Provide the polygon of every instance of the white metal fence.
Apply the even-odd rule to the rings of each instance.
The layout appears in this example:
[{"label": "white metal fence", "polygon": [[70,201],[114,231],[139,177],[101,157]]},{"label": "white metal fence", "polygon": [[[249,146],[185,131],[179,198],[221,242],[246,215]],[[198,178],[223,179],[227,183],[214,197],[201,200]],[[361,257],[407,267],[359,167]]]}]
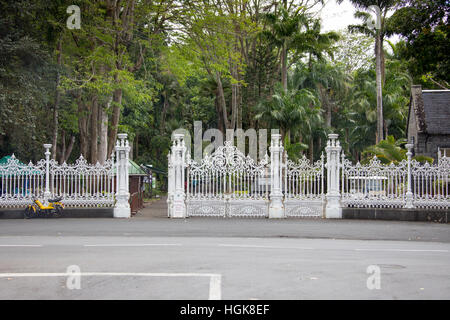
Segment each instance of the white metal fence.
[{"label": "white metal fence", "polygon": [[36,194],[43,194],[45,187],[45,160],[41,160],[36,164],[30,163],[26,165],[20,162],[13,154],[7,161],[6,163],[0,165],[0,207],[12,207],[21,206],[30,203]]},{"label": "white metal fence", "polygon": [[342,181],[341,188],[342,204],[349,207],[404,207],[406,203],[407,179],[407,161],[404,160],[397,164],[384,165],[375,157],[367,164],[363,165],[358,162],[355,166],[347,159],[343,157],[342,166]]},{"label": "white metal fence", "polygon": [[413,194],[413,203],[415,207],[422,208],[433,208],[446,209],[450,208],[450,196],[449,192],[450,176],[450,158],[445,157],[441,157],[436,165],[431,165],[428,163],[422,164],[414,160],[411,163],[411,186]]},{"label": "white metal fence", "polygon": [[442,156],[436,164],[422,164],[412,159],[412,145],[408,145],[407,159],[386,165],[375,157],[366,164],[354,163],[345,158],[336,134],[330,134],[326,149],[326,162],[323,154],[318,162],[312,163],[304,157],[296,162],[289,160],[282,147],[279,135],[272,135],[270,162],[267,156],[259,164],[244,155],[228,141],[213,154],[204,158],[200,163],[193,162],[186,153],[183,135],[177,135],[169,157],[169,191],[168,195],[169,217],[204,216],[231,216],[254,217],[326,217],[337,218],[341,217],[343,207],[374,208],[427,208],[450,209],[449,187],[450,179],[450,159]]},{"label": "white metal fence", "polygon": [[324,160],[323,153],[319,161],[312,163],[304,156],[296,162],[289,160],[286,153],[284,163],[285,170],[283,171],[285,191],[284,193],[285,215],[288,217],[323,217],[325,193]]},{"label": "white metal fence", "polygon": [[65,206],[74,207],[114,207],[114,215],[118,217],[130,217],[128,174],[128,157],[130,149],[126,134],[120,134],[115,147],[116,155],[112,154],[111,158],[102,163],[90,164],[81,156],[74,164],[60,163],[50,159],[50,144],[45,145],[45,159],[39,160],[36,165],[30,162],[28,165],[22,164],[13,154],[5,164],[0,164],[0,207],[20,207],[32,203],[34,198],[37,197],[44,202],[52,198],[61,197]]},{"label": "white metal fence", "polygon": [[50,190],[52,198],[59,197],[63,197],[65,206],[75,206],[79,207],[88,206],[113,206],[115,198],[115,187],[114,158],[113,156],[103,164],[90,164],[81,156],[74,164],[66,164],[68,163],[59,164],[55,161],[50,161]]},{"label": "white metal fence", "polygon": [[268,195],[269,175],[268,158],[258,163],[248,156],[246,157],[227,140],[224,146],[219,147],[211,156],[205,156],[199,164],[187,157],[186,193],[187,215],[192,216],[238,216],[247,217],[268,216]]}]

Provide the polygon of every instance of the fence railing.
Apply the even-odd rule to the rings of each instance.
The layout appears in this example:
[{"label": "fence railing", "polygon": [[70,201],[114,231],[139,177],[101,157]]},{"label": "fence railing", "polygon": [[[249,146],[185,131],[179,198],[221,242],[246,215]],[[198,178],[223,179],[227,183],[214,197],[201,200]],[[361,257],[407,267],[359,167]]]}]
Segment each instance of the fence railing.
[{"label": "fence railing", "polygon": [[368,164],[364,165],[358,163],[354,165],[348,160],[343,157],[341,175],[342,179],[341,190],[342,204],[351,207],[403,207],[406,203],[406,196],[408,180],[407,179],[407,161],[404,160],[397,164],[384,165],[375,156]]},{"label": "fence railing", "polygon": [[115,191],[114,155],[103,164],[98,163],[94,164],[89,164],[82,156],[73,164],[62,163],[61,165],[54,161],[50,161],[50,190],[52,197],[62,197],[66,206],[88,207],[95,206],[113,206],[115,199]]},{"label": "fence railing", "polygon": [[413,203],[415,207],[422,208],[439,208],[446,209],[450,207],[450,196],[449,192],[450,176],[450,158],[445,157],[441,157],[436,165],[431,165],[428,163],[422,164],[414,160],[411,163],[411,186],[413,194]]},{"label": "fence railing", "polygon": [[324,160],[324,155],[322,154],[321,159],[313,163],[304,156],[296,162],[288,159],[287,154],[285,154],[285,169],[283,173],[285,190],[285,199],[288,200],[312,200],[310,199],[320,200],[324,199],[325,193]]},{"label": "fence railing", "polygon": [[45,188],[45,160],[41,160],[36,164],[30,163],[26,165],[20,162],[13,154],[7,161],[5,164],[0,164],[0,207],[12,207],[21,206],[30,203],[35,195],[43,195]]},{"label": "fence railing", "polygon": [[50,144],[45,144],[45,159],[39,160],[36,164],[30,163],[26,165],[21,163],[13,154],[4,164],[0,164],[0,207],[20,207],[32,203],[34,198],[38,197],[45,202],[52,198],[61,197],[65,206],[74,207],[114,207],[114,217],[130,217],[128,174],[128,157],[130,149],[126,134],[120,134],[115,147],[115,151],[108,160],[103,163],[90,164],[81,156],[74,164],[60,163],[50,159]]},{"label": "fence railing", "polygon": [[[258,215],[276,218],[294,216],[322,216],[322,207],[327,218],[342,218],[342,207],[377,208],[427,208],[450,209],[450,158],[441,157],[437,164],[422,164],[412,159],[412,144],[407,144],[407,158],[397,163],[385,164],[375,157],[366,164],[353,163],[345,157],[336,134],[330,134],[326,149],[326,161],[324,155],[314,164],[304,157],[296,162],[289,160],[281,144],[280,135],[273,135],[270,150],[270,161],[265,160],[258,164],[241,153],[228,141],[213,154],[204,158],[200,164],[185,158],[186,148],[182,135],[176,135],[169,158],[169,178],[168,209],[169,217],[186,217],[186,204],[194,200],[206,202],[200,206],[207,208],[203,215],[216,215],[221,205],[219,201],[240,200],[248,201],[245,209],[250,212],[258,211]],[[268,214],[263,214],[260,209],[254,209],[258,204],[251,200],[265,200],[269,202]],[[205,204],[209,201],[216,201],[216,204]]]}]

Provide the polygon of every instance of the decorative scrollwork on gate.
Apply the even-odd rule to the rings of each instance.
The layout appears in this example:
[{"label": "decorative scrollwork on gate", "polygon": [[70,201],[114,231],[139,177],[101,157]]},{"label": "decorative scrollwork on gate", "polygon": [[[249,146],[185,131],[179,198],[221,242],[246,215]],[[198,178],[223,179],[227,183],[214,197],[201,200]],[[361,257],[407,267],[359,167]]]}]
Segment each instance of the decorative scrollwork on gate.
[{"label": "decorative scrollwork on gate", "polygon": [[286,158],[285,186],[286,190],[286,200],[293,199],[305,199],[309,200],[313,199],[322,200],[325,194],[324,187],[324,157],[322,153],[321,158],[313,164],[305,155],[295,162]]},{"label": "decorative scrollwork on gate", "polygon": [[343,204],[352,207],[403,207],[405,204],[405,198],[407,187],[407,172],[408,164],[407,160],[403,160],[398,163],[383,164],[376,156],[366,164],[362,164],[358,162],[354,165],[347,159],[343,159],[342,164],[342,181],[341,188]]},{"label": "decorative scrollwork on gate", "polygon": [[415,160],[411,160],[411,175],[412,189],[414,196],[414,206],[421,208],[427,208],[446,209],[450,208],[450,198],[449,194],[450,184],[450,158],[446,157],[439,158],[438,164],[431,164],[427,162],[423,164]]},{"label": "decorative scrollwork on gate", "polygon": [[114,204],[115,185],[114,180],[114,158],[106,160],[103,165],[98,162],[95,164],[89,164],[85,158],[81,155],[73,164],[68,164],[64,162],[60,164],[53,160],[50,161],[50,190],[53,196],[62,196],[66,205],[73,206],[90,206],[94,205],[109,206]]},{"label": "decorative scrollwork on gate", "polygon": [[43,194],[44,190],[45,166],[45,161],[40,161],[35,165],[30,161],[27,165],[20,162],[14,154],[9,158],[8,158],[5,164],[0,165],[0,206],[7,207],[13,207],[31,203],[34,196]]},{"label": "decorative scrollwork on gate", "polygon": [[[267,200],[269,195],[269,159],[267,155],[257,164],[250,156],[246,156],[236,147],[232,145],[230,141],[226,141],[224,145],[217,148],[213,154],[205,156],[200,163],[193,161],[187,154],[186,161],[187,165],[186,186],[188,209],[188,214],[193,215],[198,215],[193,210],[194,206],[188,203],[196,200],[209,201],[215,201],[220,200],[226,202],[225,215],[239,215],[240,211],[244,215],[248,215],[248,203],[243,203],[247,200]],[[234,202],[231,207],[228,202],[235,200],[244,200],[242,202]],[[207,210],[203,210],[199,215],[209,215]],[[238,209],[242,205],[242,210]]]}]

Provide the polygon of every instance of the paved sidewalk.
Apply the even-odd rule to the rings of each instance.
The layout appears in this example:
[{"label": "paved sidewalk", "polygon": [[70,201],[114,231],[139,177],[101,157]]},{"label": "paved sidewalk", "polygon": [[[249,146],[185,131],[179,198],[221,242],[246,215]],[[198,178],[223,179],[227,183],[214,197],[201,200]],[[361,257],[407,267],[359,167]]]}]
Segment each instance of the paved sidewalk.
[{"label": "paved sidewalk", "polygon": [[134,218],[147,218],[145,219],[152,218],[166,218],[168,217],[167,208],[167,197],[165,196],[160,198],[162,199],[149,202],[145,202],[144,204],[144,208],[143,208],[136,213],[133,217]]}]

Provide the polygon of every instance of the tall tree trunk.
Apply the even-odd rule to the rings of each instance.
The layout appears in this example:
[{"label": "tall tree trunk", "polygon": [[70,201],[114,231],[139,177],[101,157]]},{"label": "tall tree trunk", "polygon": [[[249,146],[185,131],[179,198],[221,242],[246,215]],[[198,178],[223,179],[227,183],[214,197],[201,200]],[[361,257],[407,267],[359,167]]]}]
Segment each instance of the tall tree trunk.
[{"label": "tall tree trunk", "polygon": [[282,84],[284,91],[287,91],[287,53],[286,42],[284,42],[283,45],[281,54],[281,58],[282,70],[281,69]]},{"label": "tall tree trunk", "polygon": [[110,97],[107,103],[105,108],[103,108],[99,107],[99,124],[100,128],[99,130],[99,134],[100,140],[99,138],[98,158],[97,158],[99,163],[102,164],[107,160],[108,156],[108,109],[109,111],[111,105],[112,97]]},{"label": "tall tree trunk", "polygon": [[[118,128],[120,117],[120,113],[122,101],[122,98],[123,92],[121,88],[114,90],[113,97],[113,110],[112,114],[111,125],[109,129],[109,132],[107,137],[108,141],[107,153],[106,157],[108,158],[111,154],[115,145],[116,140],[117,138]],[[109,111],[109,106],[108,109]]]},{"label": "tall tree trunk", "polygon": [[217,117],[217,125],[219,130],[224,134],[225,134],[225,130],[223,116],[221,111],[220,104],[219,100],[221,99],[217,87],[216,90],[216,94],[215,105]]},{"label": "tall tree trunk", "polygon": [[71,139],[64,156],[63,162],[67,162],[72,152],[75,141],[75,136],[71,136]]},{"label": "tall tree trunk", "polygon": [[64,156],[66,152],[66,147],[65,134],[65,130],[62,130],[61,141],[61,148],[59,162],[62,163],[64,162]]},{"label": "tall tree trunk", "polygon": [[89,152],[88,129],[88,119],[85,105],[83,100],[81,96],[81,90],[79,90],[77,94],[78,106],[78,122],[80,138],[80,149],[81,155],[86,158],[84,159],[89,159]]},{"label": "tall tree trunk", "polygon": [[376,143],[378,144],[383,138],[383,116],[382,93],[382,75],[381,54],[382,46],[380,33],[381,32],[377,31],[375,46],[376,62],[376,76],[377,110],[377,130]]},{"label": "tall tree trunk", "polygon": [[56,91],[54,107],[53,112],[53,127],[52,150],[52,159],[55,160],[57,155],[57,143],[58,139],[59,121],[59,108],[61,92],[59,88],[60,82],[60,70],[62,63],[62,40],[60,36],[57,46],[57,61],[58,67],[56,81]]},{"label": "tall tree trunk", "polygon": [[91,103],[91,123],[90,144],[91,144],[90,149],[90,162],[92,163],[96,163],[98,159],[98,134],[99,130],[98,129],[99,127],[98,122],[99,114],[98,99],[96,95],[95,94],[92,98]]},{"label": "tall tree trunk", "polygon": [[224,127],[227,129],[231,129],[231,122],[228,121],[228,118],[227,109],[223,86],[219,72],[216,72],[216,79],[218,87],[217,88],[219,95],[219,108],[220,106],[222,112],[223,118]]},{"label": "tall tree trunk", "polygon": [[160,133],[162,134],[164,133],[165,125],[165,120],[167,111],[169,107],[168,96],[167,90],[168,89],[164,90],[163,99],[164,99],[163,103],[163,107],[161,117],[160,129]]}]

